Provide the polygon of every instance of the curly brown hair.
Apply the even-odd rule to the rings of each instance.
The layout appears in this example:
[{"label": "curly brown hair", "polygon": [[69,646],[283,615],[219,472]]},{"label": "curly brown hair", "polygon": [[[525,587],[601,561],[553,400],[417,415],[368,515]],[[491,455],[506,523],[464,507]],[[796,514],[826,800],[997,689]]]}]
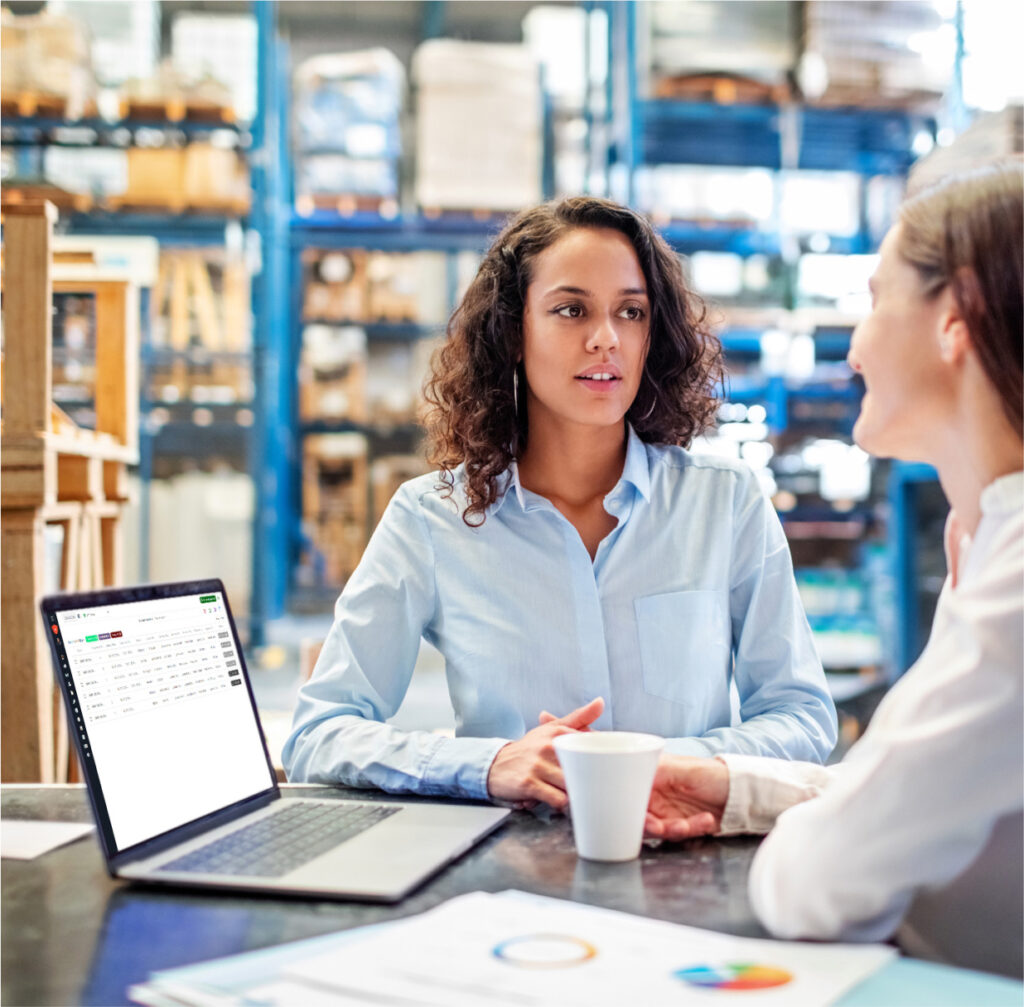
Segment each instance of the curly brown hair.
[{"label": "curly brown hair", "polygon": [[626,418],[643,442],[688,445],[712,423],[719,402],[714,393],[723,376],[721,345],[708,324],[705,303],[687,287],[678,257],[647,219],[627,207],[596,197],[569,197],[523,210],[506,225],[487,251],[475,277],[449,321],[446,340],[432,358],[431,373],[424,387],[428,460],[441,470],[442,486],[449,497],[454,487],[454,468],[464,462],[467,505],[462,518],[469,525],[479,525],[503,488],[501,477],[525,447],[528,434],[527,415],[517,410],[513,386],[517,369],[519,382],[525,381],[521,366],[524,309],[535,257],[571,231],[582,228],[610,228],[629,238],[644,274],[651,308],[648,351],[640,386]]}]

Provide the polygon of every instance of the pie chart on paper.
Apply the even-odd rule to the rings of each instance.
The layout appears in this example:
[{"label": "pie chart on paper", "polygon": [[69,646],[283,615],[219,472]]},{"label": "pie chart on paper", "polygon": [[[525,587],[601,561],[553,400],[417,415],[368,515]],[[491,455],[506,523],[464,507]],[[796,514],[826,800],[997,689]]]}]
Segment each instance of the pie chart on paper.
[{"label": "pie chart on paper", "polygon": [[770,965],[734,962],[711,965],[703,964],[677,970],[672,974],[677,978],[692,986],[704,989],[739,991],[750,991],[782,986],[792,981],[793,975],[786,970]]}]

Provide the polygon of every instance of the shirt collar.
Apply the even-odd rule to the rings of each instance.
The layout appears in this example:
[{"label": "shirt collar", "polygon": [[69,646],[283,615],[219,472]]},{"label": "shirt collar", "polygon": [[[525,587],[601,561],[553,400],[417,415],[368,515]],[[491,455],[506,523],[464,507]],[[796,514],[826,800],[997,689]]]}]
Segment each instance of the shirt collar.
[{"label": "shirt collar", "polygon": [[631,425],[627,424],[627,453],[622,476],[623,480],[630,482],[646,501],[650,501],[651,488],[650,471],[650,462],[646,447]]},{"label": "shirt collar", "polygon": [[[650,464],[645,444],[636,433],[631,425],[627,424],[627,450],[623,471],[619,483],[628,482],[649,502],[651,489],[650,472]],[[508,496],[514,495],[524,512],[527,507],[524,490],[520,481],[517,463],[514,459],[508,470],[502,477],[504,481],[495,500],[487,510],[487,517],[499,511]]]},{"label": "shirt collar", "polygon": [[1018,471],[998,478],[983,489],[979,501],[982,514],[988,514],[1011,511],[1020,511],[1024,505],[1024,471]]}]

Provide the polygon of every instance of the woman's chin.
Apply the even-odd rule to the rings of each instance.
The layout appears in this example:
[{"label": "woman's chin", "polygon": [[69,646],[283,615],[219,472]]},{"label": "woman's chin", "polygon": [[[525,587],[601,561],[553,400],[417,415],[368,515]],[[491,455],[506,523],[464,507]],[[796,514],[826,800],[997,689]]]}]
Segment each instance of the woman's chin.
[{"label": "woman's chin", "polygon": [[866,452],[876,457],[892,457],[887,450],[884,442],[885,438],[879,436],[879,432],[875,429],[869,418],[862,411],[854,425],[852,433],[855,444]]}]

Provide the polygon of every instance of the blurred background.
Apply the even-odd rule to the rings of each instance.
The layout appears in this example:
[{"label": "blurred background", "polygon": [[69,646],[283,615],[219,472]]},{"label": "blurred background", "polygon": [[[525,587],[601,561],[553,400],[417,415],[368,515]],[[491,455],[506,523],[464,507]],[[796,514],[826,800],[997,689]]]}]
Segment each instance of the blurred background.
[{"label": "blurred background", "polygon": [[[677,251],[694,286],[710,301],[729,365],[717,429],[693,448],[744,459],[778,509],[792,549],[800,591],[851,741],[883,691],[919,654],[945,572],[940,535],[947,507],[930,468],[870,460],[850,438],[862,388],[845,363],[851,330],[868,305],[866,279],[906,187],[985,158],[1022,151],[1023,8],[977,0],[564,2],[364,2],[145,0],[4,3],[2,27],[2,179],[4,206],[46,198],[58,206],[56,260],[120,276],[137,291],[137,357],[126,410],[137,411],[137,449],[117,493],[120,581],[223,578],[246,644],[255,688],[276,757],[296,690],[330,625],[332,606],[397,485],[427,470],[417,420],[421,383],[448,316],[508,213],[557,194],[604,194],[647,213]],[[52,397],[68,436],[101,429],[98,295],[56,283],[53,299]],[[424,648],[399,725],[449,731],[453,723],[440,656]],[[26,572],[36,593],[67,585],[68,522],[50,520],[42,573]]]}]

